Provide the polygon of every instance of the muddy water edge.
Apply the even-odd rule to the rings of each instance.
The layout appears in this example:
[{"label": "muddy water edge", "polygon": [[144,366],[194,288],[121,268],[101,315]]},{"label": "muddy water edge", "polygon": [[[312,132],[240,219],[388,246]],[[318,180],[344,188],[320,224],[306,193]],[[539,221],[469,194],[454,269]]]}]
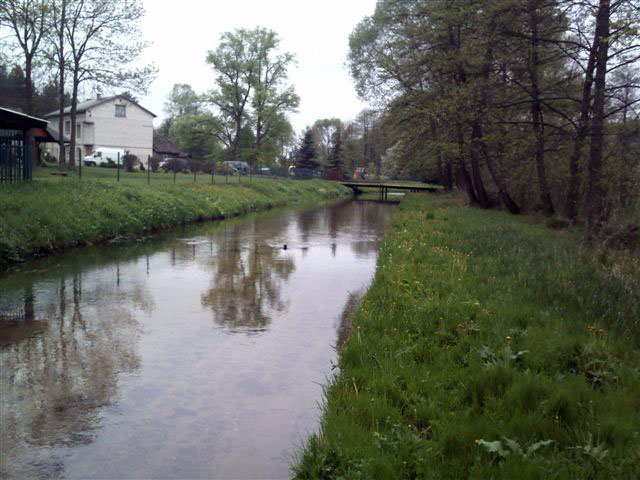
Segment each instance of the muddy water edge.
[{"label": "muddy water edge", "polygon": [[319,424],[322,389],[336,361],[335,346],[347,327],[340,322],[360,291],[365,290],[374,273],[378,246],[393,211],[393,203],[351,200],[331,205],[271,211],[234,220],[188,227],[133,243],[86,248],[22,265],[20,269],[0,274],[0,402],[1,414],[0,477],[19,478],[286,478],[294,452]]}]

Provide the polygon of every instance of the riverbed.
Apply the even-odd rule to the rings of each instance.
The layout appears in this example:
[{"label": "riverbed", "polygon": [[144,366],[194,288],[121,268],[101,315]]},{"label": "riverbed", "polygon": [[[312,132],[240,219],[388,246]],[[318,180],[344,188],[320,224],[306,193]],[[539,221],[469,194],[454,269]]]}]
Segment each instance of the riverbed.
[{"label": "riverbed", "polygon": [[1,413],[0,476],[14,478],[288,478],[291,460],[310,433],[318,430],[323,388],[336,370],[338,337],[344,334],[343,313],[366,288],[374,273],[378,247],[393,211],[392,203],[351,200],[332,205],[271,211],[234,220],[187,227],[131,243],[84,248],[30,263],[0,276],[0,361]]}]

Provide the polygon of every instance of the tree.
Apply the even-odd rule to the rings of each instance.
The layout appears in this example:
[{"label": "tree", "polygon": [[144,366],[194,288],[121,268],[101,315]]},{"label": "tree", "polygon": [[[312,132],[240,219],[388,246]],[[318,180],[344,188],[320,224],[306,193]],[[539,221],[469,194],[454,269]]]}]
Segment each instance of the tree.
[{"label": "tree", "polygon": [[143,93],[155,74],[155,69],[150,66],[132,69],[131,65],[137,58],[146,45],[144,42],[131,40],[139,36],[138,23],[144,15],[144,10],[140,0],[60,0],[67,6],[64,18],[64,38],[68,45],[71,76],[71,100],[70,165],[75,165],[76,115],[79,88],[82,82],[90,82],[99,87],[113,88],[117,87]]},{"label": "tree", "polygon": [[200,95],[197,94],[189,84],[174,84],[165,102],[163,110],[170,118],[176,119],[190,115],[198,115],[203,113],[202,103],[203,101]]},{"label": "tree", "polygon": [[274,31],[258,27],[250,33],[255,37],[253,43],[257,50],[256,57],[255,73],[253,77],[254,89],[252,101],[254,130],[255,134],[255,155],[251,162],[264,162],[263,150],[265,146],[269,149],[273,150],[273,143],[282,138],[282,134],[290,134],[291,128],[285,116],[287,112],[295,111],[299,104],[299,98],[293,87],[286,85],[289,66],[294,62],[294,56],[290,53],[275,54],[280,43],[278,37]]},{"label": "tree", "polygon": [[196,115],[187,115],[177,118],[173,123],[170,130],[170,137],[176,140],[180,148],[186,151],[196,160],[216,160],[222,151],[213,133],[217,128],[217,124],[218,120],[211,114],[203,113]]},{"label": "tree", "polygon": [[341,120],[338,118],[328,118],[324,119],[320,119],[315,121],[312,127],[314,138],[319,151],[319,160],[320,164],[327,164],[333,147],[333,142],[335,138],[335,133],[341,128]]},{"label": "tree", "polygon": [[69,0],[52,0],[51,17],[51,31],[52,37],[50,40],[50,62],[58,67],[58,122],[59,139],[58,143],[59,151],[59,162],[61,166],[66,162],[66,158],[64,134],[64,123],[65,95],[65,77],[67,58],[65,51],[65,28],[67,20],[67,4]]},{"label": "tree", "polygon": [[317,156],[317,150],[313,136],[312,128],[308,128],[304,134],[296,154],[295,164],[297,168],[304,169],[314,169],[318,167]]},{"label": "tree", "polygon": [[14,41],[20,48],[24,61],[24,89],[26,101],[26,114],[34,115],[34,107],[33,100],[34,94],[33,71],[35,58],[40,52],[42,42],[45,36],[47,26],[45,21],[49,8],[48,2],[41,0],[3,0],[0,4],[0,25],[10,30]]},{"label": "tree", "polygon": [[214,51],[209,51],[206,61],[213,68],[217,75],[216,80],[217,87],[209,96],[210,102],[217,108],[220,121],[217,136],[228,148],[228,160],[236,160],[241,131],[247,116],[247,109],[254,84],[254,76],[257,69],[257,57],[256,36],[255,31],[239,29],[232,32],[222,33],[218,48]]},{"label": "tree", "polygon": [[341,132],[341,128],[337,128],[333,135],[332,142],[332,147],[330,153],[328,157],[328,168],[331,170],[338,171],[342,173],[344,170],[344,166],[342,148]]}]

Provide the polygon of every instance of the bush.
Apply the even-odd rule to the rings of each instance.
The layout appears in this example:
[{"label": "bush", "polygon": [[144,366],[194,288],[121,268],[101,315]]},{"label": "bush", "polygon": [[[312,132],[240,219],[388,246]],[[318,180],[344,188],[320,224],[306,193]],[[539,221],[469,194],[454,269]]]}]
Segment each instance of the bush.
[{"label": "bush", "polygon": [[197,159],[188,159],[187,163],[188,165],[188,170],[192,173],[202,170],[203,166],[203,162],[201,160]]},{"label": "bush", "polygon": [[128,172],[132,172],[140,163],[138,157],[132,154],[125,154],[122,158],[123,168]]},{"label": "bush", "polygon": [[158,156],[154,155],[149,158],[149,165],[152,171],[153,172],[157,172],[159,168],[159,166],[162,160],[162,158]]}]

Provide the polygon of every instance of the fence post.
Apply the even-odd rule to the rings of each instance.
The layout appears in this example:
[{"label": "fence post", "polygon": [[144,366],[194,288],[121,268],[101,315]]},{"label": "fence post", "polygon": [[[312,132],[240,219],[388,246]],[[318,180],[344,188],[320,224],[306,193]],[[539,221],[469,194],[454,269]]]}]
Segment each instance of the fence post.
[{"label": "fence post", "polygon": [[176,173],[177,169],[175,165],[174,164],[173,173],[173,182],[175,185],[176,181]]},{"label": "fence post", "polygon": [[194,167],[194,178],[193,183],[195,184],[196,182],[197,168]]},{"label": "fence post", "polygon": [[215,167],[215,163],[212,167],[211,174],[211,184],[214,184]]},{"label": "fence post", "polygon": [[150,160],[151,156],[149,155],[148,154],[147,171],[147,184],[150,185],[150,175],[151,169]]},{"label": "fence post", "polygon": [[117,180],[119,183],[120,177],[120,152],[118,152],[117,157]]}]

